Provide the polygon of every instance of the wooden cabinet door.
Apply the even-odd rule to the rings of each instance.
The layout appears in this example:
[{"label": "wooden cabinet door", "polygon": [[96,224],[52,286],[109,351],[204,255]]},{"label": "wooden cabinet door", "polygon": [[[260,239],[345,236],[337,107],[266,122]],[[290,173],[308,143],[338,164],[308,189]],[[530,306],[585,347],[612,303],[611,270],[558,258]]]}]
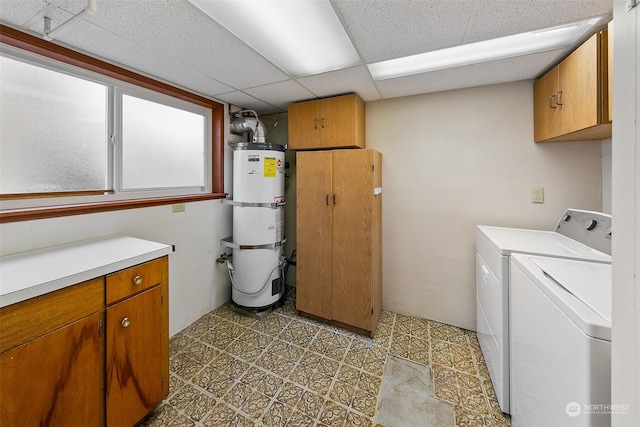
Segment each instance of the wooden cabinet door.
[{"label": "wooden cabinet door", "polygon": [[365,148],[365,124],[364,103],[355,93],[341,96],[289,105],[288,113],[288,128],[289,136],[288,147],[295,150],[304,149],[339,148]]},{"label": "wooden cabinet door", "polygon": [[290,105],[288,111],[288,148],[293,150],[305,148],[306,149],[320,148],[322,146],[321,137],[322,139],[321,126],[322,126],[320,109],[321,105],[320,101],[310,101]]},{"label": "wooden cabinet door", "polygon": [[132,426],[160,403],[165,395],[165,384],[169,378],[163,378],[163,336],[162,295],[161,286],[157,286],[107,308],[106,313],[107,332],[106,349],[106,409],[108,426]]},{"label": "wooden cabinet door", "polygon": [[96,313],[15,348],[0,355],[0,426],[101,426],[104,415],[103,406],[102,378],[103,358],[100,325],[103,313]]},{"label": "wooden cabinet door", "polygon": [[593,126],[598,125],[600,120],[599,113],[600,100],[599,95],[598,71],[599,63],[599,35],[595,34],[559,64],[559,89],[561,93],[557,104],[561,104],[560,109],[559,134],[563,135]]},{"label": "wooden cabinet door", "polygon": [[556,98],[558,90],[558,66],[550,71],[534,83],[534,140],[537,142],[552,138],[558,135],[558,107],[556,104]]},{"label": "wooden cabinet door", "polygon": [[322,142],[322,146],[326,148],[341,147],[359,147],[364,148],[364,106],[358,95],[352,94],[322,100],[322,111],[321,128],[323,135]]},{"label": "wooden cabinet door", "polygon": [[332,207],[333,201],[331,168],[332,156],[331,151],[313,151],[309,152],[297,152],[296,157],[296,229],[297,251],[296,280],[296,306],[298,310],[328,319],[331,319],[331,253]]},{"label": "wooden cabinet door", "polygon": [[371,330],[372,314],[372,278],[371,274],[372,238],[373,188],[372,184],[373,174],[373,150],[335,150],[333,154],[333,190],[335,194],[335,203],[333,210],[332,257],[332,306],[331,319],[366,330]]},{"label": "wooden cabinet door", "polygon": [[606,46],[606,52],[601,55],[601,58],[606,61],[606,67],[602,67],[606,70],[607,77],[603,83],[604,88],[603,99],[603,123],[611,123],[613,116],[612,106],[613,76],[613,21],[609,21],[607,30],[602,32],[606,42],[602,42],[602,46]]}]

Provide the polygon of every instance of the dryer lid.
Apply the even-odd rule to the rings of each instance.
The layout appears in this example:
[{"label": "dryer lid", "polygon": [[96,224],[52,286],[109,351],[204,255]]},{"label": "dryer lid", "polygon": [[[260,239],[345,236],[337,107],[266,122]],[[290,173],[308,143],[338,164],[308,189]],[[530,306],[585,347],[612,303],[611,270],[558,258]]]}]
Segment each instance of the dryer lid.
[{"label": "dryer lid", "polygon": [[549,258],[531,258],[532,262],[542,269],[545,275],[552,279],[559,285],[604,319],[611,322],[612,310],[611,266],[607,264]]}]

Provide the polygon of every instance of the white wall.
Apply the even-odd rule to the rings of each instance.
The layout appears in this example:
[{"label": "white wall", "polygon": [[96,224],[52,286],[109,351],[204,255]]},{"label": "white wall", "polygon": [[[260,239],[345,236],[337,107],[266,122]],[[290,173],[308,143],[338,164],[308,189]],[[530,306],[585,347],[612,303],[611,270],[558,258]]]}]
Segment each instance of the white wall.
[{"label": "white wall", "polygon": [[640,126],[640,97],[638,93],[640,78],[638,71],[640,67],[640,5],[627,12],[625,0],[614,0],[614,87],[613,124],[612,209],[614,236],[612,241],[613,269],[612,370],[612,404],[625,405],[612,416],[612,426],[636,427],[640,425]]},{"label": "white wall", "polygon": [[[176,245],[176,251],[169,255],[169,331],[171,337],[202,316],[230,299],[230,283],[225,265],[216,263],[216,259],[223,250],[219,244],[220,240],[232,234],[232,211],[230,206],[224,205],[218,200],[187,203],[185,212],[172,213],[172,205],[30,221],[0,224],[0,255],[26,251],[96,237],[114,234],[126,235]],[[232,177],[232,150],[225,144],[225,190],[230,191]]]},{"label": "white wall", "polygon": [[207,312],[230,299],[229,281],[225,266],[214,262],[220,252],[219,240],[231,234],[231,221],[229,208],[216,201],[187,203],[185,212],[173,214],[170,205],[150,208],[127,210],[69,217],[4,224],[0,227],[2,254],[18,252],[111,234],[126,235],[176,245],[176,251],[169,255],[169,290],[170,336],[175,334]]},{"label": "white wall", "polygon": [[[475,225],[482,224],[551,230],[567,207],[602,210],[601,181],[601,142],[570,142],[539,144],[533,143],[533,84],[528,81],[371,102],[366,105],[367,146],[383,153],[383,308],[423,317],[475,330]],[[544,186],[545,204],[530,203],[530,189],[536,185]]]},{"label": "white wall", "polygon": [[603,203],[602,211],[611,214],[612,194],[612,139],[602,140],[602,205]]}]

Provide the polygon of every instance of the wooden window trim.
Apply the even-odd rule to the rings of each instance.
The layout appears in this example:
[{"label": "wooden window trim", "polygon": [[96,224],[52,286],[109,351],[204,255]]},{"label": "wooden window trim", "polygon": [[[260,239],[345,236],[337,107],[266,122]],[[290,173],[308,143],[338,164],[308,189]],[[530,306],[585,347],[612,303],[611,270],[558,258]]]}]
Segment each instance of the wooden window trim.
[{"label": "wooden window trim", "polygon": [[224,198],[227,195],[223,193],[209,193],[202,195],[196,195],[172,197],[154,198],[92,203],[48,207],[44,207],[15,210],[5,210],[0,213],[0,224],[5,223],[61,217],[66,216],[80,215],[130,209],[144,208],[179,203],[193,202],[211,200]]},{"label": "wooden window trim", "polygon": [[224,192],[224,105],[217,102],[184,90],[114,65],[0,24],[0,43],[12,46],[71,65],[91,71],[131,84],[212,109],[212,159],[212,192],[202,195],[143,199],[130,200],[114,202],[101,202],[95,203],[0,211],[0,223],[30,220],[144,207],[186,202],[224,198],[226,194]]}]

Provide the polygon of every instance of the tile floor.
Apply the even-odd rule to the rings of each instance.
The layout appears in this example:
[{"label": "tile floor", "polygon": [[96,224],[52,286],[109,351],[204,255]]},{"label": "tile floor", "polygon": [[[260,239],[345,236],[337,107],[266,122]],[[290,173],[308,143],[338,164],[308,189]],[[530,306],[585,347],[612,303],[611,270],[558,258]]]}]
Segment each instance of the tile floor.
[{"label": "tile floor", "polygon": [[476,337],[473,332],[416,317],[383,311],[374,339],[296,315],[294,289],[287,296],[285,304],[260,321],[234,312],[228,303],[207,314],[170,340],[170,393],[162,404],[141,422],[139,426],[381,426],[375,423],[376,410],[386,358],[390,354],[431,366],[436,397],[454,404],[456,426],[510,426],[510,419],[500,411]]}]

